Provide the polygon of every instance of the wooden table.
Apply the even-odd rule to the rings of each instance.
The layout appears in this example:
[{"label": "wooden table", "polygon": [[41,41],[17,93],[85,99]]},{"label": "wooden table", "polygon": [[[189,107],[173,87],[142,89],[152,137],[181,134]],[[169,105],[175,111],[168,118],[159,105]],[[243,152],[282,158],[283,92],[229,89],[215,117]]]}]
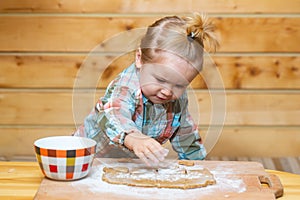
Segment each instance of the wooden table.
[{"label": "wooden table", "polygon": [[[43,178],[42,174],[37,163],[35,162],[0,162],[0,199],[32,199],[36,193]],[[270,173],[277,175],[280,179],[284,187],[284,196],[279,199],[281,200],[298,200],[300,196],[300,175],[292,174],[290,173],[271,170],[265,170]]]}]

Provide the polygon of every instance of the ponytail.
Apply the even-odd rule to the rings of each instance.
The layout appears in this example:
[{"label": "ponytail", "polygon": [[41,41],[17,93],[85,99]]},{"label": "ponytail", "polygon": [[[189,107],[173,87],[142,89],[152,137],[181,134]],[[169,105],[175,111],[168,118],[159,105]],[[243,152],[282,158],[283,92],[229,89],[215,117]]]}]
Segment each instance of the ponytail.
[{"label": "ponytail", "polygon": [[[208,51],[213,51],[214,53],[219,45],[219,42],[216,35],[215,34],[215,27],[213,23],[208,19],[206,15],[200,15],[199,13],[195,13],[194,12],[193,17],[185,17],[184,19],[186,22],[186,32],[187,36],[190,41],[195,40],[199,42],[203,48],[204,48]],[[208,46],[208,48],[204,46],[204,41]]]}]

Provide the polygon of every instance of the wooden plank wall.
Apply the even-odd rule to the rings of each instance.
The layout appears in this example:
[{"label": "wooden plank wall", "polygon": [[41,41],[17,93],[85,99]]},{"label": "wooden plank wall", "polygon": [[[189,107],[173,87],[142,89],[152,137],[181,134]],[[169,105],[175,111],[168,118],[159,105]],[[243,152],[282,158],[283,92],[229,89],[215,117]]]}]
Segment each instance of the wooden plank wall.
[{"label": "wooden plank wall", "polygon": [[[110,0],[99,1],[77,0],[11,0],[0,2],[0,135],[0,157],[10,160],[34,155],[32,147],[33,141],[38,138],[53,135],[70,135],[75,128],[75,123],[73,117],[72,98],[74,83],[84,61],[95,47],[102,42],[121,32],[147,26],[155,20],[166,15],[188,15],[193,11],[204,12],[214,19],[221,37],[221,46],[212,57],[223,80],[226,91],[226,117],[222,133],[214,149],[210,152],[210,156],[300,156],[300,40],[300,0],[190,0],[183,1],[179,0]],[[78,94],[83,103],[76,108],[84,115],[88,113],[92,106],[84,103],[101,95],[108,82],[132,60],[132,53],[116,60],[106,69],[97,85],[97,92],[88,85],[82,85]],[[199,123],[200,132],[205,136],[210,125],[211,107],[211,97],[207,90],[207,85],[200,76],[192,84],[194,95],[201,112]],[[120,52],[120,46],[126,46],[126,40],[96,55],[99,60],[109,60]],[[91,69],[92,74],[99,73],[96,69]],[[193,108],[193,115],[200,115]],[[223,124],[213,124],[218,127]],[[214,88],[215,92],[221,88]]]}]

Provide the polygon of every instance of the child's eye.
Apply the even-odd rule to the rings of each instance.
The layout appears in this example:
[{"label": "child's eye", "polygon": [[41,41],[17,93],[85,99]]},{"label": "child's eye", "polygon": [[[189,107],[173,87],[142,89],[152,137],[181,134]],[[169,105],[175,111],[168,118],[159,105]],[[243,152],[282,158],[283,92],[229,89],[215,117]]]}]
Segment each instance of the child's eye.
[{"label": "child's eye", "polygon": [[187,86],[181,85],[176,85],[176,87],[181,89],[186,87]]},{"label": "child's eye", "polygon": [[161,83],[167,82],[166,81],[160,78],[156,78],[157,81]]}]

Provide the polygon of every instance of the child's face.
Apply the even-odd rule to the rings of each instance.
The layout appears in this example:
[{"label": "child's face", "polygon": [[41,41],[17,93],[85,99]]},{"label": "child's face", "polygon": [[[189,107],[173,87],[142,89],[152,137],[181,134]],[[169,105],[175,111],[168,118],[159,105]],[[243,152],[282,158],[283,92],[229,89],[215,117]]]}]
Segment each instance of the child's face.
[{"label": "child's face", "polygon": [[172,100],[178,99],[183,93],[192,80],[196,77],[198,73],[196,69],[183,59],[173,54],[164,52],[154,61],[156,62],[141,64],[140,67],[140,79],[141,89],[144,95],[153,103],[159,104],[168,102]]}]

